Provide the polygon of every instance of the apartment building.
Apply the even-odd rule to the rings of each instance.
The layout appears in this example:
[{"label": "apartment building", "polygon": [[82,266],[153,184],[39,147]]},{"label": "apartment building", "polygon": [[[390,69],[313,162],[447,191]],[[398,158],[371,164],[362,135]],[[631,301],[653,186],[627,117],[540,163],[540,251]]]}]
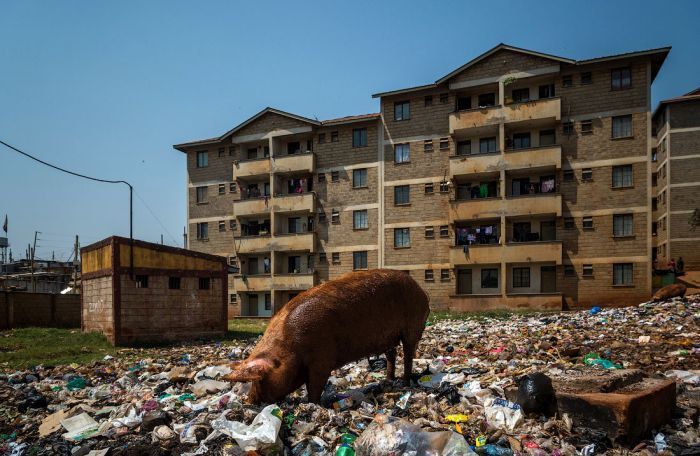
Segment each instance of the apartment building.
[{"label": "apartment building", "polygon": [[652,237],[654,241],[653,257],[658,267],[664,269],[672,259],[683,258],[686,270],[700,268],[700,231],[696,228],[700,223],[700,87],[682,96],[662,101],[654,112],[652,132],[654,144],[652,155],[652,184],[653,194],[651,203],[653,212]]},{"label": "apartment building", "polygon": [[375,94],[380,103],[380,113],[321,121],[267,108],[219,137],[173,146],[188,155],[188,242],[191,249],[227,256],[240,271],[229,278],[231,310],[243,316],[269,316],[300,291],[354,269],[381,267],[404,270],[428,291],[433,309],[462,311],[502,308],[565,308],[632,303],[648,298],[651,290],[651,85],[670,49],[664,48],[578,61],[500,44],[431,84]]}]

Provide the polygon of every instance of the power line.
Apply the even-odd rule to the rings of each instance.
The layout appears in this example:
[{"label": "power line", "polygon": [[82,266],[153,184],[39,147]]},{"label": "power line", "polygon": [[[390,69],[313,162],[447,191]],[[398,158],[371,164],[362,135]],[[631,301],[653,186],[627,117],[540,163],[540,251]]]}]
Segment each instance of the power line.
[{"label": "power line", "polygon": [[155,214],[154,212],[146,202],[139,194],[138,192],[134,191],[135,194],[139,200],[143,203],[146,208],[163,229],[165,232],[170,238],[173,241],[174,245],[177,245],[177,242],[172,235],[160,220]]}]

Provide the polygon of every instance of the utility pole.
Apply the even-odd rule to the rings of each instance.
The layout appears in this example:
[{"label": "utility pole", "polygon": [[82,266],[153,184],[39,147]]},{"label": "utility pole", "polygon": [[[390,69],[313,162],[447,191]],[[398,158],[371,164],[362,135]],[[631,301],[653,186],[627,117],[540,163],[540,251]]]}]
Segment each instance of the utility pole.
[{"label": "utility pole", "polygon": [[161,234],[160,237],[160,242],[162,246],[164,243],[163,238],[163,234]]},{"label": "utility pole", "polygon": [[186,227],[183,227],[183,248],[187,249],[185,248],[189,247],[187,245],[187,232]]},{"label": "utility pole", "polygon": [[79,238],[76,234],[75,239],[73,257],[73,293],[77,292],[78,271],[79,263],[78,257],[79,253]]},{"label": "utility pole", "polygon": [[31,249],[31,275],[32,291],[36,293],[36,285],[34,277],[35,267],[35,252],[36,246],[37,236],[40,232],[36,231],[35,232],[33,247]]}]

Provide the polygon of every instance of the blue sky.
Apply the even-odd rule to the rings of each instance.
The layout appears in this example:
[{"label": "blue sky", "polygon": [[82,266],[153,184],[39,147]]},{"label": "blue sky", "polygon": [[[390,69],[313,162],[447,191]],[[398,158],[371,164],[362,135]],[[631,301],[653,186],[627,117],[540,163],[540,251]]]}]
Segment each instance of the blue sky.
[{"label": "blue sky", "polygon": [[[653,87],[654,103],[700,86],[700,26],[700,2],[597,1],[577,2],[356,1],[346,2],[121,1],[117,2],[4,0],[0,5],[0,138],[44,159],[76,171],[108,179],[126,179],[135,186],[135,236],[140,239],[181,243],[185,217],[185,159],[171,144],[219,135],[268,105],[318,119],[378,111],[373,93],[432,82],[500,42],[566,57],[580,59],[670,45],[674,47]],[[15,258],[22,256],[35,231],[40,231],[37,256],[66,259],[70,253],[73,235],[80,234],[83,246],[112,234],[128,235],[128,195],[126,187],[94,183],[61,174],[0,147],[0,217],[10,214],[10,240]],[[163,226],[151,215],[140,199],[144,199]]]}]

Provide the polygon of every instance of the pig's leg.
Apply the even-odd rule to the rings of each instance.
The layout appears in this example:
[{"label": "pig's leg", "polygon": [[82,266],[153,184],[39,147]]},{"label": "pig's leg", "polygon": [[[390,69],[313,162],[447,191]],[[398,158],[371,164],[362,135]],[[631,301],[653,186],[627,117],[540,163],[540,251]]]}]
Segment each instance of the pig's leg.
[{"label": "pig's leg", "polygon": [[308,401],[317,404],[319,404],[325,386],[330,375],[330,370],[327,371],[316,367],[312,369],[309,369],[308,376],[307,387]]},{"label": "pig's leg", "polygon": [[404,370],[403,379],[406,386],[410,386],[410,380],[412,372],[413,359],[415,354],[417,343],[409,340],[402,340],[404,363]]},{"label": "pig's leg", "polygon": [[393,347],[386,352],[387,364],[387,369],[386,373],[387,379],[393,381],[395,378],[396,353],[396,347]]}]

